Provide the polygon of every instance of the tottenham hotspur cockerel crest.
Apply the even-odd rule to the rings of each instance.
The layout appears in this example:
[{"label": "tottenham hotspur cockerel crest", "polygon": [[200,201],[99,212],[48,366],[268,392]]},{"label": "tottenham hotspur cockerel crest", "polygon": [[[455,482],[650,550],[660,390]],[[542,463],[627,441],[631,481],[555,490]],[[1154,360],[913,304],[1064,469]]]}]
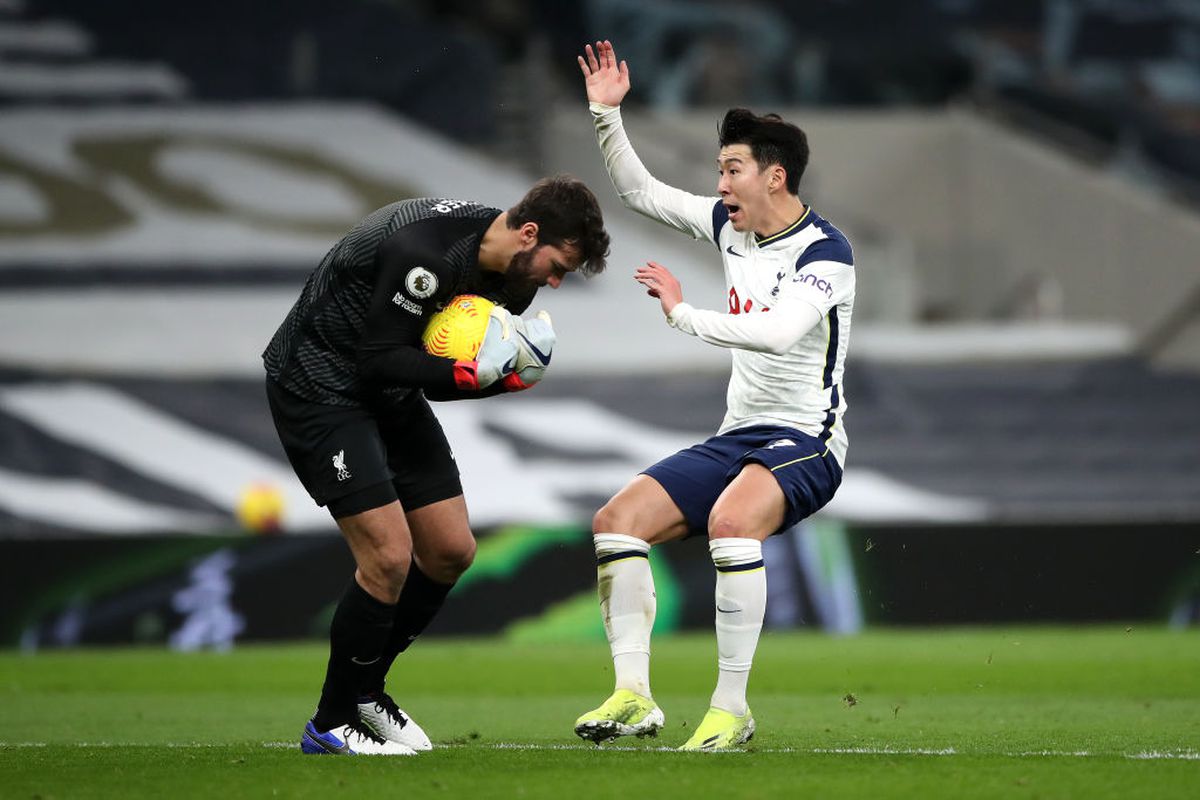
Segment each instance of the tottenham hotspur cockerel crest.
[{"label": "tottenham hotspur cockerel crest", "polygon": [[343,449],[332,457],[332,462],[334,467],[337,472],[337,478],[339,482],[349,480],[352,476],[345,463],[345,454]]}]

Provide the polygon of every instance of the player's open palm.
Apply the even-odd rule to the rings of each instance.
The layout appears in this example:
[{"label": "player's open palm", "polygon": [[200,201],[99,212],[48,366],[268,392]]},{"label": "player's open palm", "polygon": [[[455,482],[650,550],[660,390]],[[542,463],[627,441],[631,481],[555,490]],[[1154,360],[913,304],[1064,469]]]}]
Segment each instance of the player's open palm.
[{"label": "player's open palm", "polygon": [[635,270],[634,279],[645,287],[649,295],[659,299],[664,314],[669,314],[674,307],[683,299],[681,285],[678,280],[667,268],[660,264],[651,261]]},{"label": "player's open palm", "polygon": [[586,56],[578,56],[577,60],[585,78],[587,97],[589,101],[611,106],[618,106],[630,88],[629,72],[626,62],[617,60],[614,49],[610,41],[606,40],[601,42],[596,42],[594,49],[590,44],[585,46]]}]

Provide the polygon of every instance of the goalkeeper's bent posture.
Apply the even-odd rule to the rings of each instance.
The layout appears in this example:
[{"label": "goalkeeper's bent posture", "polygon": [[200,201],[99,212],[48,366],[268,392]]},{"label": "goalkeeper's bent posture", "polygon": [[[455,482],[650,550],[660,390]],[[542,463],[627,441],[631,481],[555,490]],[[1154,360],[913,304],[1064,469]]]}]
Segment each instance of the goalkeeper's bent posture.
[{"label": "goalkeeper's bent posture", "polygon": [[681,749],[706,751],[732,748],[751,739],[756,727],[746,699],[748,678],[765,612],[766,580],[761,544],[767,536],[786,530],[829,502],[840,483],[848,441],[842,423],[847,404],[841,385],[855,292],[855,273],[850,245],[844,235],[799,199],[798,186],[809,157],[805,133],[775,115],[758,116],[745,109],[730,109],[719,128],[717,197],[698,197],[656,181],[639,161],[623,129],[619,106],[630,87],[628,68],[605,40],[578,59],[606,168],[625,206],[691,236],[714,243],[723,260],[728,287],[728,313],[694,308],[683,300],[680,284],[667,268],[650,261],[633,276],[660,304],[671,327],[733,352],[726,415],[716,436],[647,468],[596,513],[593,526],[602,612],[615,665],[616,691],[604,704],[577,719],[575,733],[598,743],[622,735],[651,735],[663,726],[664,715],[652,698],[649,679],[649,643],[656,603],[648,557],[652,545],[705,533],[716,572],[715,617],[719,676],[707,714]]},{"label": "goalkeeper's bent posture", "polygon": [[[357,569],[333,616],[326,676],[317,709],[301,734],[302,751],[313,754],[408,754],[431,748],[430,740],[385,691],[385,678],[393,662],[432,620],[458,577],[471,565],[475,550],[459,475],[446,438],[427,401],[478,398],[527,388],[541,379],[556,339],[551,325],[541,318],[520,319],[540,286],[558,287],[568,273],[597,274],[603,270],[610,243],[595,196],[583,183],[566,175],[540,180],[517,205],[505,212],[470,202],[441,199],[411,199],[387,205],[366,217],[335,245],[309,277],[300,296],[264,352],[267,396],[279,437],[298,476],[318,504],[328,507],[352,551]],[[497,303],[477,359],[457,362],[425,353],[420,339],[427,321],[446,301],[459,294],[479,294]]]}]

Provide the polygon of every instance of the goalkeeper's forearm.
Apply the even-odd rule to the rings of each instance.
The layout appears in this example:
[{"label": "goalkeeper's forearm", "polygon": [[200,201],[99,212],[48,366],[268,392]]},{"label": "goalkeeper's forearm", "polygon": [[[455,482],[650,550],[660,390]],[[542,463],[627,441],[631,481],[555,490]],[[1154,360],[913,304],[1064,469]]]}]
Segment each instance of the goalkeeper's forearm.
[{"label": "goalkeeper's forearm", "polygon": [[474,399],[482,399],[505,393],[510,390],[502,382],[498,381],[485,388],[477,390],[455,388],[451,389],[441,388],[424,390],[424,395],[428,400],[436,402],[443,402]]},{"label": "goalkeeper's forearm", "polygon": [[421,349],[409,346],[393,347],[365,347],[358,353],[357,366],[359,376],[365,385],[376,388],[405,387],[437,392],[455,389],[456,383],[453,361],[430,354]]}]

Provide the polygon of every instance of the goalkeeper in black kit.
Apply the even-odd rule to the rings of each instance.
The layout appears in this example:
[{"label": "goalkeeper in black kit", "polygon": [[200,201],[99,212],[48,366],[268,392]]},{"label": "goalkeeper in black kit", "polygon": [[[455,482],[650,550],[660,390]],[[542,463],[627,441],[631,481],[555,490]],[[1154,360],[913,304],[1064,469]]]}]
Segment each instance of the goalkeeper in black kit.
[{"label": "goalkeeper in black kit", "polygon": [[[369,214],[337,243],[308,278],[303,291],[264,352],[267,395],[277,432],[296,474],[317,503],[328,508],[351,549],[357,568],[333,615],[327,671],[316,713],[304,727],[300,748],[308,754],[409,754],[432,748],[428,735],[385,693],[385,678],[393,662],[432,620],[459,576],[469,567],[476,552],[458,471],[444,434],[427,401],[477,398],[526,389],[542,378],[556,339],[547,317],[520,319],[540,287],[557,288],[569,272],[595,275],[603,270],[610,243],[595,196],[581,181],[559,175],[539,182],[509,211],[458,200],[414,199],[394,203]],[[427,320],[452,296],[476,293],[496,303],[479,353],[474,361],[457,361],[428,354],[421,345]]]}]

